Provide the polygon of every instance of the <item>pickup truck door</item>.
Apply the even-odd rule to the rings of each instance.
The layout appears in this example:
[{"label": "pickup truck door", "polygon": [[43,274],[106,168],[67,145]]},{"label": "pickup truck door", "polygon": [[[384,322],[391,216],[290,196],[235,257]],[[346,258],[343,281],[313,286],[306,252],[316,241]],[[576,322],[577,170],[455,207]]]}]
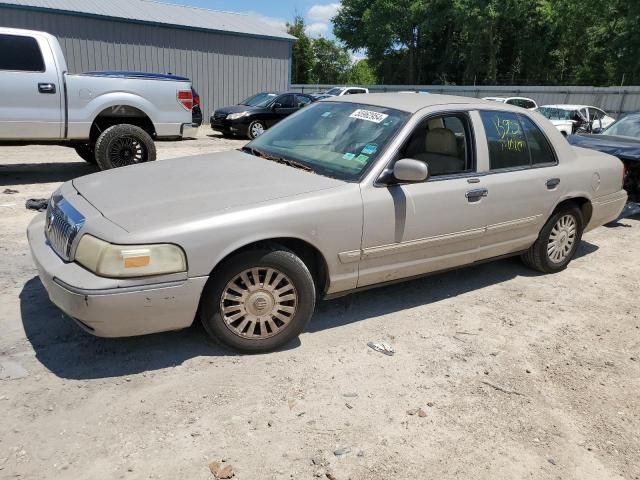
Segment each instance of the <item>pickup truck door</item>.
[{"label": "pickup truck door", "polygon": [[58,71],[52,50],[46,38],[11,34],[0,34],[0,92],[2,92],[2,102],[0,106],[0,140],[23,140],[28,139],[57,140],[63,137],[63,86],[59,84],[62,73]]},{"label": "pickup truck door", "polygon": [[368,185],[362,187],[364,221],[358,287],[400,279],[455,267],[475,261],[484,234],[486,221],[484,187],[476,176],[475,157],[476,146],[473,139],[470,117],[466,111],[430,114],[418,123],[394,159],[411,158],[425,162],[431,172],[428,181],[410,184]]},{"label": "pickup truck door", "polygon": [[523,251],[535,242],[547,216],[559,199],[562,188],[563,175],[550,142],[544,133],[527,114],[493,110],[476,113],[475,131],[484,141],[483,152],[478,156],[482,159],[480,167],[482,184],[487,191],[485,202],[487,218],[487,231],[482,243],[481,258],[489,258]]}]

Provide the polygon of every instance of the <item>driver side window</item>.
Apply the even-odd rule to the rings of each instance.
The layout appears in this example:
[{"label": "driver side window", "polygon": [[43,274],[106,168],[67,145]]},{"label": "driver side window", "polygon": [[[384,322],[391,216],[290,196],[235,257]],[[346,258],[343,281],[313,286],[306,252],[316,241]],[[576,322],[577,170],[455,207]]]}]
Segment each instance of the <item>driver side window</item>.
[{"label": "driver side window", "polygon": [[431,117],[423,121],[418,125],[401,151],[400,158],[409,158],[419,160],[427,164],[430,176],[436,176],[451,175],[473,171],[474,167],[473,163],[471,138],[468,115],[462,113],[453,113],[445,115]]}]

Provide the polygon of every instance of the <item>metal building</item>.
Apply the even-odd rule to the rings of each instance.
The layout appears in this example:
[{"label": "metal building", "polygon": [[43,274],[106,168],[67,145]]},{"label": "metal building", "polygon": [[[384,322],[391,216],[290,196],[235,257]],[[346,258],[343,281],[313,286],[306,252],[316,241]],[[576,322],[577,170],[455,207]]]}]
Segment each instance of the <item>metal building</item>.
[{"label": "metal building", "polygon": [[290,85],[291,47],[295,38],[254,16],[167,4],[149,0],[0,0],[0,26],[46,31],[58,37],[66,57],[70,73],[105,70],[171,73],[189,78],[200,95],[205,122],[213,108],[237,103],[249,95],[266,90],[286,90]]}]

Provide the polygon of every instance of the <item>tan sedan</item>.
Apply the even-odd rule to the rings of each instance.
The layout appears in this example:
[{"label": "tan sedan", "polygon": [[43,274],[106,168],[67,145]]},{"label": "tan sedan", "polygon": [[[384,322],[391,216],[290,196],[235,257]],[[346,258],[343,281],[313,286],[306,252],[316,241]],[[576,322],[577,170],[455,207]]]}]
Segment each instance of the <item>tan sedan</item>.
[{"label": "tan sedan", "polygon": [[259,352],[279,347],[302,333],[313,313],[317,297],[328,298],[385,283],[511,255],[520,255],[531,268],[550,274],[564,269],[577,251],[583,232],[616,219],[628,198],[622,187],[623,166],[615,157],[570,146],[552,124],[539,114],[503,104],[453,96],[379,94],[347,96],[320,101],[287,118],[240,150],[141,165],[95,174],[68,182],[53,196],[47,212],[33,221],[28,233],[33,255],[49,297],[84,329],[99,336],[125,336],[185,328],[198,317],[212,336],[237,349]]}]

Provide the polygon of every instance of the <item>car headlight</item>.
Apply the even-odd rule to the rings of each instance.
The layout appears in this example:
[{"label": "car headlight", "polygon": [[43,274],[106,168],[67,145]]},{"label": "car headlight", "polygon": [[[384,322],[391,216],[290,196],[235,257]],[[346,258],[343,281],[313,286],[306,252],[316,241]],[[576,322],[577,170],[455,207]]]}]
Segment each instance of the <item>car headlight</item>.
[{"label": "car headlight", "polygon": [[234,120],[242,118],[250,114],[246,111],[243,112],[232,113],[228,115],[227,115],[226,119],[229,120]]},{"label": "car headlight", "polygon": [[186,256],[181,248],[175,245],[169,244],[137,245],[117,245],[106,242],[90,235],[86,234],[81,238],[75,253],[75,261],[89,270],[100,276],[115,278],[124,278],[137,277],[185,272],[187,268]]}]

